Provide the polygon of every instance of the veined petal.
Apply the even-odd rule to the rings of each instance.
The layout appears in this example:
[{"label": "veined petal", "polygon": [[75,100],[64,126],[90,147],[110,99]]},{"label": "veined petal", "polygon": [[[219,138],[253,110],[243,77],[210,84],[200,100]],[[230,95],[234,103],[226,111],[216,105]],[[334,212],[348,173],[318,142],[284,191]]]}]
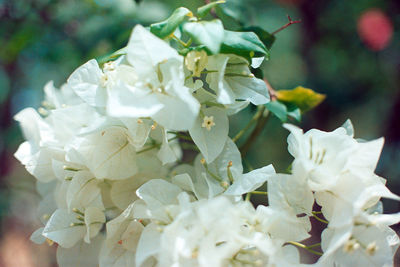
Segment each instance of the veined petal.
[{"label": "veined petal", "polygon": [[96,60],[92,59],[81,66],[73,72],[67,81],[68,84],[77,95],[82,98],[82,100],[92,106],[100,107],[104,107],[106,103],[107,93],[106,88],[101,86],[100,81],[103,74]]}]

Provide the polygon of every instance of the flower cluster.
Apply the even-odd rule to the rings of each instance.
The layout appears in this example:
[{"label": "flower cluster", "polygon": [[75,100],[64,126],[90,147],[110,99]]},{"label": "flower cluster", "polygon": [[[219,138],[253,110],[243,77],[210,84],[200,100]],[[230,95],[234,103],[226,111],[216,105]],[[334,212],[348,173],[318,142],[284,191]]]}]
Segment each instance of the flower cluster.
[{"label": "flower cluster", "polygon": [[[384,139],[369,142],[354,140],[350,121],[331,133],[314,130],[304,133],[296,126],[285,124],[291,133],[288,139],[289,151],[294,158],[290,174],[277,174],[271,165],[244,173],[241,154],[235,143],[229,136],[229,117],[251,104],[263,105],[269,102],[268,89],[264,81],[255,77],[250,70],[260,65],[260,58],[246,58],[233,53],[207,53],[204,49],[188,51],[182,55],[169,43],[139,25],[134,28],[123,54],[101,66],[93,59],[74,71],[59,90],[50,82],[45,87],[45,100],[38,112],[29,107],[16,115],[27,141],[20,146],[15,156],[37,180],[37,188],[42,198],[38,211],[43,227],[34,232],[31,238],[35,243],[58,243],[57,258],[60,267],[79,266],[122,267],[141,266],[301,266],[298,247],[320,255],[319,266],[391,266],[399,242],[396,234],[389,226],[400,221],[400,214],[382,214],[381,198],[400,199],[386,188],[384,179],[374,173]],[[311,217],[318,218],[326,227],[321,236],[321,253],[316,246],[310,247],[298,243],[310,237]],[[263,193],[268,204],[255,207],[242,196]],[[182,163],[182,149],[192,149],[198,153],[192,164]],[[254,191],[267,182],[268,192]],[[322,211],[313,211],[318,205]]]}]

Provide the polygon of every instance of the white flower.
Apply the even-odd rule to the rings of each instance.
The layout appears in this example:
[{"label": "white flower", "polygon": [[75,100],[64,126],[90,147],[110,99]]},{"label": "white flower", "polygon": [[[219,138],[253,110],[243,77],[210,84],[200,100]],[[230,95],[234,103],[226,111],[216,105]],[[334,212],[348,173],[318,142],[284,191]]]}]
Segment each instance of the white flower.
[{"label": "white flower", "polygon": [[52,214],[43,231],[43,236],[57,243],[64,248],[70,248],[83,238],[86,243],[90,243],[90,239],[97,235],[106,219],[103,212],[98,207],[88,207],[84,212],[77,210],[70,212],[64,209],[58,209]]},{"label": "white flower", "polygon": [[159,266],[224,266],[231,264],[234,266],[245,266],[248,264],[258,266],[273,266],[278,263],[276,259],[282,244],[281,242],[276,243],[265,234],[256,231],[251,223],[255,215],[255,211],[249,203],[243,202],[232,204],[225,196],[212,199],[195,202],[183,205],[185,206],[170,225],[165,226],[159,236],[159,248],[154,250],[153,256],[157,257]]},{"label": "white flower", "polygon": [[210,198],[223,193],[226,195],[237,196],[253,191],[265,183],[268,177],[274,174],[275,172],[274,168],[270,165],[257,169],[243,175],[243,169],[240,152],[233,141],[228,138],[222,151],[216,159],[209,164],[202,162],[202,155],[200,154],[195,160],[196,179],[201,184],[207,184],[208,190],[208,198]]},{"label": "white flower", "polygon": [[393,266],[393,257],[399,245],[399,240],[397,235],[393,230],[386,226],[381,228],[376,226],[368,225],[357,225],[353,227],[331,228],[326,228],[322,234],[322,242],[321,246],[325,254],[320,259],[321,266]]},{"label": "white flower", "polygon": [[217,93],[217,101],[222,104],[233,104],[236,99],[247,100],[256,105],[264,104],[269,101],[269,95],[267,86],[263,80],[255,78],[253,74],[250,72],[247,60],[243,58],[233,55],[228,55],[220,54],[218,55],[210,56],[206,67],[208,71],[212,71],[207,76],[207,81],[212,89]]},{"label": "white flower", "polygon": [[19,122],[27,141],[21,144],[14,156],[26,167],[27,171],[37,178],[40,181],[45,182],[49,182],[55,179],[55,176],[52,169],[52,158],[62,160],[64,156],[64,152],[58,147],[42,147],[42,143],[46,141],[52,143],[54,142],[54,132],[49,122],[39,116],[36,111],[31,108],[28,108],[21,111],[14,118]]},{"label": "white flower", "polygon": [[74,105],[77,105],[83,103],[83,100],[77,95],[75,93],[68,84],[63,84],[60,89],[55,88],[53,81],[49,81],[44,87],[45,99],[46,100],[42,102],[43,107],[47,109],[57,109],[63,107]]},{"label": "white flower", "polygon": [[144,227],[141,223],[133,219],[133,205],[130,205],[121,215],[107,223],[107,237],[101,250],[99,261],[101,267],[126,267],[135,266],[135,253],[139,239]]},{"label": "white flower", "polygon": [[268,178],[268,207],[261,205],[257,207],[257,212],[261,227],[265,231],[269,233],[274,237],[286,241],[301,241],[311,236],[307,233],[311,230],[311,224],[309,218],[311,214],[314,201],[313,192],[309,189],[304,177],[299,177],[294,175],[280,174],[272,175]]},{"label": "white flower", "polygon": [[106,91],[107,83],[109,78],[107,74],[103,73],[95,59],[91,59],[72,73],[67,82],[73,91],[87,103],[92,106],[99,107],[103,107],[106,105],[107,95],[107,89]]},{"label": "white flower", "polygon": [[144,184],[138,189],[136,193],[138,197],[144,201],[146,205],[147,213],[146,217],[137,217],[140,218],[149,218],[153,219],[167,223],[170,222],[175,215],[176,214],[179,201],[178,200],[178,195],[184,191],[177,186],[166,181],[161,179],[152,179]]},{"label": "white flower", "polygon": [[308,182],[312,191],[324,191],[335,185],[340,176],[347,171],[352,170],[373,172],[376,166],[383,144],[383,139],[379,139],[369,142],[360,143],[347,134],[347,129],[340,127],[332,132],[324,132],[319,130],[313,129],[304,134],[301,129],[289,124],[283,125],[292,132],[288,138],[288,150],[295,159],[293,163],[293,172],[299,173],[303,173],[308,176]]},{"label": "white flower", "polygon": [[355,173],[349,172],[340,176],[335,185],[331,187],[329,191],[317,192],[315,196],[317,203],[321,206],[324,217],[328,219],[330,227],[338,227],[343,225],[350,224],[355,220],[356,216],[363,216],[362,214],[369,208],[375,205],[379,201],[381,197],[400,200],[400,198],[389,191],[386,187],[381,178],[371,173]]},{"label": "white flower", "polygon": [[204,116],[203,121],[203,123],[201,125],[202,127],[207,129],[209,132],[214,125],[215,127],[214,116]]},{"label": "white flower", "polygon": [[66,201],[68,209],[71,211],[74,209],[83,209],[90,206],[97,206],[104,209],[101,199],[101,194],[99,184],[100,181],[94,177],[94,175],[87,171],[77,171],[69,183],[66,195]]},{"label": "white flower", "polygon": [[192,127],[200,106],[184,84],[183,58],[172,48],[166,43],[152,34],[141,26],[137,25],[133,30],[130,40],[127,47],[127,60],[134,68],[140,80],[133,86],[124,86],[115,90],[110,90],[110,99],[107,109],[109,114],[116,117],[151,117],[160,124],[168,129],[179,130],[186,130]]},{"label": "white flower", "polygon": [[137,167],[135,163],[136,155],[136,149],[130,142],[129,131],[123,127],[109,127],[109,128],[83,137],[77,138],[68,146],[67,155],[67,159],[68,161],[82,164],[88,167],[97,179],[125,179],[137,173]]}]

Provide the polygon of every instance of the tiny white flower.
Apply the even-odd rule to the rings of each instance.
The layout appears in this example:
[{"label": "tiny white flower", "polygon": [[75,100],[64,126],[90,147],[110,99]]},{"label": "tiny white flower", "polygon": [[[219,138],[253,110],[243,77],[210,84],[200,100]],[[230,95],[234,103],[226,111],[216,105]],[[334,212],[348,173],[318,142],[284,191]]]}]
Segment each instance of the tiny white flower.
[{"label": "tiny white flower", "polygon": [[214,121],[214,116],[204,116],[202,125],[201,125],[202,127],[208,129],[206,130],[211,131],[212,127],[216,125]]}]

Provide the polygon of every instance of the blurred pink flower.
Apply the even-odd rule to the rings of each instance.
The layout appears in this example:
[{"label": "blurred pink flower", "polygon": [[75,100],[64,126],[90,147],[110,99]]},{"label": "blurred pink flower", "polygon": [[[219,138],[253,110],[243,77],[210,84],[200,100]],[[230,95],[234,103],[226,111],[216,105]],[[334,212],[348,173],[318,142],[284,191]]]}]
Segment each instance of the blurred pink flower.
[{"label": "blurred pink flower", "polygon": [[393,33],[393,27],[392,23],[388,17],[385,13],[378,9],[370,9],[363,12],[359,19],[357,23],[358,33],[363,42],[365,43],[368,48],[374,51],[379,51],[387,47],[391,40]]}]

